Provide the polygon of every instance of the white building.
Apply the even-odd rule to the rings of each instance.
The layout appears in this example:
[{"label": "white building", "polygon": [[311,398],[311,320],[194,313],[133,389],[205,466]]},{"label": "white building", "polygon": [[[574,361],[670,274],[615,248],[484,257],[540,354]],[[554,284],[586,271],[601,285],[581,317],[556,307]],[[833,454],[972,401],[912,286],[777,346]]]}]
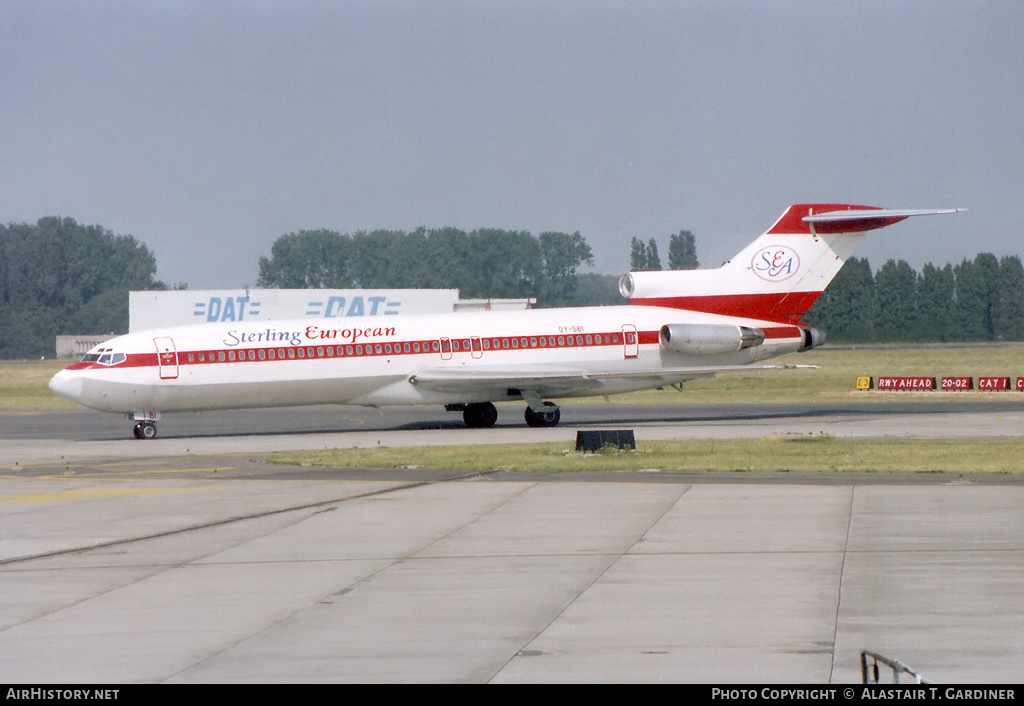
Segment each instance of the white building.
[{"label": "white building", "polygon": [[458,289],[245,289],[241,290],[216,290],[132,291],[129,296],[129,332],[161,327],[211,322],[240,321],[265,321],[308,318],[313,319],[422,313],[454,312],[459,298]]}]

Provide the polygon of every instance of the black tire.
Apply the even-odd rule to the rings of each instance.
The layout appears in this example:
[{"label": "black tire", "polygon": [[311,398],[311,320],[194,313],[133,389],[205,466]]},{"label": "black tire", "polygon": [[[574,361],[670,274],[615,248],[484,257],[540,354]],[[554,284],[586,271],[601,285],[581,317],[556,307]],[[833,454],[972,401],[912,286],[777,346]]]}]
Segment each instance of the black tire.
[{"label": "black tire", "polygon": [[524,415],[527,425],[533,427],[554,427],[560,422],[560,409],[552,402],[546,400],[543,404],[545,408],[552,408],[539,412],[535,412],[529,407],[526,408]]},{"label": "black tire", "polygon": [[494,426],[497,420],[498,413],[495,406],[489,402],[484,403],[467,404],[463,411],[464,421],[468,428],[489,428]]}]

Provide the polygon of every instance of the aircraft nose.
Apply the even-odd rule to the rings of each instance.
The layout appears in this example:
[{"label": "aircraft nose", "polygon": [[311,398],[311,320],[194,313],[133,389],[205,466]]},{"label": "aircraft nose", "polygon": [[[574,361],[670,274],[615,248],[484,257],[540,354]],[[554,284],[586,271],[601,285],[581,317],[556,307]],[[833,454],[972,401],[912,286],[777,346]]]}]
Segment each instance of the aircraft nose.
[{"label": "aircraft nose", "polygon": [[67,399],[77,402],[81,401],[82,393],[82,379],[72,371],[64,370],[57,373],[49,382],[49,388],[56,394]]}]

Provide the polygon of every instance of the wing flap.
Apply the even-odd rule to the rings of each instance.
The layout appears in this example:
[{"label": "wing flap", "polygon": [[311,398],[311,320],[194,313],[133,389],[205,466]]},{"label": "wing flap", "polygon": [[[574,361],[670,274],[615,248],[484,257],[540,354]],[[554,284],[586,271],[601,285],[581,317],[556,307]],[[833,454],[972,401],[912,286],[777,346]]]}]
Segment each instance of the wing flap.
[{"label": "wing flap", "polygon": [[416,373],[408,378],[411,384],[433,391],[470,394],[503,389],[530,390],[546,396],[598,391],[610,381],[645,381],[652,386],[667,385],[722,373],[811,368],[817,366],[784,364],[764,365],[698,366],[674,368],[656,368],[628,370],[588,371],[566,368],[537,370],[479,367],[426,369]]}]

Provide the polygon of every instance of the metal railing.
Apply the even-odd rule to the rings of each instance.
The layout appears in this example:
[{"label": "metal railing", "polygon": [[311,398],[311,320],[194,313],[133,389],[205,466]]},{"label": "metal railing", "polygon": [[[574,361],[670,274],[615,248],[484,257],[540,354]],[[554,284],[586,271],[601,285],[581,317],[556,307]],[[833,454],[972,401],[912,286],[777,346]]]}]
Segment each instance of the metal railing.
[{"label": "metal railing", "polygon": [[928,684],[932,682],[907,665],[896,659],[890,659],[878,654],[863,650],[861,654],[862,684],[879,684],[879,663],[884,664],[892,669],[892,684],[899,684],[901,675],[906,674],[917,684]]}]

